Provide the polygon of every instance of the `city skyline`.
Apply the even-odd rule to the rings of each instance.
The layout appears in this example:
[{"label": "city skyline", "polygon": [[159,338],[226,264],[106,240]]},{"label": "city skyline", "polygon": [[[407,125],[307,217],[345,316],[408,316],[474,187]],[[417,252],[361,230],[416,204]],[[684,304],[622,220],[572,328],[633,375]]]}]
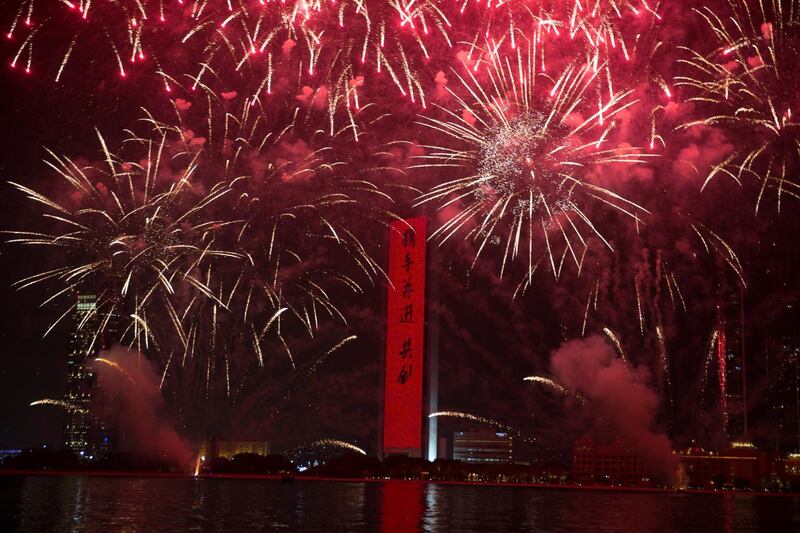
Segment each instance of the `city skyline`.
[{"label": "city skyline", "polygon": [[[338,439],[379,454],[386,375],[380,370],[387,345],[388,223],[415,217],[427,218],[427,336],[436,336],[437,400],[426,410],[469,414],[477,427],[498,423],[535,443],[516,453],[569,463],[574,442],[586,435],[658,438],[664,449],[723,449],[739,439],[788,455],[800,447],[798,280],[796,190],[797,95],[769,76],[797,77],[792,64],[797,12],[713,1],[693,13],[670,1],[634,10],[632,2],[598,2],[596,11],[572,11],[565,2],[543,11],[464,6],[470,25],[450,6],[412,9],[407,24],[385,24],[380,43],[348,1],[339,16],[324,10],[287,30],[287,18],[242,3],[231,20],[227,6],[209,6],[202,16],[171,5],[163,16],[186,24],[157,26],[155,15],[133,21],[109,5],[85,15],[93,36],[65,33],[76,21],[68,9],[28,21],[22,4],[10,11],[2,83],[11,89],[1,115],[8,138],[1,151],[0,227],[6,232],[2,253],[2,335],[8,354],[0,365],[2,400],[11,414],[0,426],[0,445],[12,448],[59,443],[65,414],[57,406],[29,406],[42,398],[76,400],[66,382],[74,294],[95,294],[99,317],[118,317],[121,344],[133,354],[159,414],[181,439],[197,443],[217,433],[233,439],[264,438],[281,451],[322,439]],[[421,426],[459,432],[458,417],[423,418]],[[273,39],[284,31],[326,35],[317,48],[300,38]],[[642,412],[628,418],[617,416],[624,391]],[[370,16],[393,21],[398,12],[376,2]],[[620,373],[607,388],[591,386],[607,368]],[[393,347],[405,365],[417,346],[401,344]],[[747,122],[738,110],[747,108],[768,117]],[[405,366],[413,386],[434,387]],[[433,431],[419,449],[439,450]],[[585,366],[570,355],[588,353]],[[768,56],[774,69],[759,69]]]}]

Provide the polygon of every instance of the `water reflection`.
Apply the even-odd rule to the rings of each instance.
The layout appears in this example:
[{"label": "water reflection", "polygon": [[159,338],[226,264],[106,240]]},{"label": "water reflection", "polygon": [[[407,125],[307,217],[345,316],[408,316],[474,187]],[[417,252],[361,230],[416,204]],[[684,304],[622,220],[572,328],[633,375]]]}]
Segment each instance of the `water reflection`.
[{"label": "water reflection", "polygon": [[0,477],[0,531],[153,531],[164,532],[194,530],[209,531],[359,531],[394,533],[421,531],[546,531],[555,532],[678,531],[731,532],[747,530],[800,531],[800,498],[731,494],[706,495],[634,492],[626,493],[583,490],[552,490],[525,488],[427,484],[410,481],[394,481],[382,483],[352,483],[299,481],[286,485],[275,480],[46,477],[9,477]]},{"label": "water reflection", "polygon": [[[381,484],[381,532],[386,533],[401,533],[419,531],[423,514],[423,494],[428,485],[417,481],[396,481]],[[436,502],[431,502],[426,499],[427,508],[435,508]]]}]

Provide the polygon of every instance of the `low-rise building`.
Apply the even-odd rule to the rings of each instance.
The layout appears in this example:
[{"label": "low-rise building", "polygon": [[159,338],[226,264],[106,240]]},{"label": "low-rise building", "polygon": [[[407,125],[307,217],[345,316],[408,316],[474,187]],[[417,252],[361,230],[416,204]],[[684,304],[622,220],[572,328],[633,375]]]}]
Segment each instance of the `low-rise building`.
[{"label": "low-rise building", "polygon": [[638,486],[648,485],[650,481],[641,456],[636,450],[618,440],[607,443],[597,443],[590,437],[583,437],[575,442],[573,449],[573,462],[572,477],[575,482],[580,483]]},{"label": "low-rise building", "polygon": [[766,454],[757,450],[750,442],[733,442],[730,447],[720,452],[708,451],[698,447],[690,448],[679,453],[681,461],[681,475],[686,485],[692,488],[720,489],[727,488],[760,488],[769,469]]},{"label": "low-rise building", "polygon": [[218,458],[232,459],[235,455],[242,454],[253,454],[265,457],[270,454],[270,445],[268,441],[252,441],[248,440],[234,441],[220,440],[215,438],[201,443],[199,455],[207,460]]},{"label": "low-rise building", "polygon": [[453,459],[469,463],[511,463],[513,455],[513,439],[508,433],[489,430],[479,430],[475,431],[456,431],[453,435]]}]

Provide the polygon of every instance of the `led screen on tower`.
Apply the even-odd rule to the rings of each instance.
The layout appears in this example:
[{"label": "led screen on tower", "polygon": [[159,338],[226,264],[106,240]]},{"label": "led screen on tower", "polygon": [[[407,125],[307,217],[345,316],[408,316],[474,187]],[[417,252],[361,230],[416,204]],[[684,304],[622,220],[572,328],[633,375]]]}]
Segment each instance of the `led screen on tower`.
[{"label": "led screen on tower", "polygon": [[388,275],[390,281],[387,297],[387,324],[385,366],[383,428],[383,454],[402,453],[419,456],[421,450],[422,430],[423,370],[426,239],[426,217],[417,217],[392,223],[390,227]]}]

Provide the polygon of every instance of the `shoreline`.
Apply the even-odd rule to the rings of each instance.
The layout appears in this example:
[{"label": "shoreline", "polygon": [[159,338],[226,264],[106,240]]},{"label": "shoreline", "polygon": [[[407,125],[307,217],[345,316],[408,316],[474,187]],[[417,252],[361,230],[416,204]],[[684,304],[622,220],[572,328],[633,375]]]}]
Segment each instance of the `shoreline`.
[{"label": "shoreline", "polygon": [[197,476],[187,473],[132,471],[64,471],[0,469],[0,477],[89,477],[112,478],[147,478],[208,480],[223,479],[282,481],[287,478],[291,478],[293,482],[364,483],[411,483],[459,486],[502,487],[537,489],[585,491],[658,493],[755,496],[763,496],[795,498],[800,497],[800,493],[771,492],[759,490],[744,491],[736,490],[689,489],[679,490],[667,488],[618,486],[578,484],[527,483],[523,482],[498,482],[401,479],[353,478],[319,476],[268,474],[240,474],[234,473],[208,474]]}]

